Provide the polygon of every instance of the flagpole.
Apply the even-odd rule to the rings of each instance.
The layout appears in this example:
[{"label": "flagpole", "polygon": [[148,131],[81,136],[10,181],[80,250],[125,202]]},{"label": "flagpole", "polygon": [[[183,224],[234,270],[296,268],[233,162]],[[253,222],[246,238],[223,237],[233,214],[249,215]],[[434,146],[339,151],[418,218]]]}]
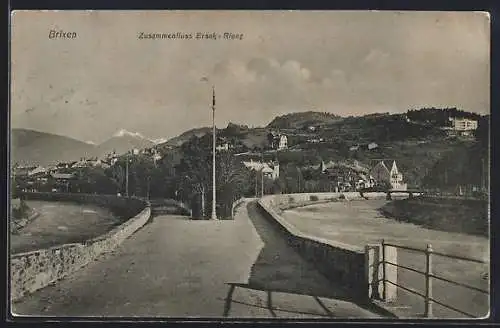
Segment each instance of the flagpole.
[{"label": "flagpole", "polygon": [[215,86],[213,86],[213,100],[212,105],[213,133],[213,148],[212,169],[212,187],[213,191],[212,196],[212,213],[211,217],[213,221],[217,219],[216,212],[216,180],[215,167],[216,153],[215,155],[216,149],[216,138],[215,117]]}]

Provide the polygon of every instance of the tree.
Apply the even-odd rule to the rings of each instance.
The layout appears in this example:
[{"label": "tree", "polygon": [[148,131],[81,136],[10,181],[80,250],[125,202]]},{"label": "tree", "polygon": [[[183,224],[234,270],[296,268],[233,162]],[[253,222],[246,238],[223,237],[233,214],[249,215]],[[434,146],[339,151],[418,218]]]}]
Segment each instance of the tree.
[{"label": "tree", "polygon": [[[182,159],[176,167],[177,182],[181,199],[196,205],[200,212],[204,210],[205,217],[209,215],[212,204],[212,170],[211,135],[206,135],[201,137],[194,137],[181,146]],[[250,173],[243,167],[241,163],[237,162],[231,152],[218,152],[216,155],[216,208],[218,217],[230,217],[233,202],[241,196],[246,196],[253,192],[253,184]]]}]

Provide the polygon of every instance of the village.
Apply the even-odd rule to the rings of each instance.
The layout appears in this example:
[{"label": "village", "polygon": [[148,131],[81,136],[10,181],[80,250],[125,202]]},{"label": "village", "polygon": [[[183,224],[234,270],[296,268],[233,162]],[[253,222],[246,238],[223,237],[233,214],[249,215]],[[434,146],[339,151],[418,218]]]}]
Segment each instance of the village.
[{"label": "village", "polygon": [[[118,165],[123,165],[132,161],[119,162],[119,158],[126,157],[132,158],[141,156],[151,161],[155,166],[165,158],[156,147],[142,149],[132,148],[127,154],[119,154],[113,152],[101,158],[94,157],[84,158],[69,162],[62,162],[47,166],[14,164],[11,171],[11,176],[15,183],[14,187],[23,191],[78,192],[84,192],[79,186],[78,180],[87,179],[84,175],[85,169],[92,168],[98,168],[106,171]],[[249,171],[255,175],[272,182],[277,180],[285,173],[280,168],[279,155],[288,152],[300,152],[314,145],[328,144],[329,140],[322,137],[320,133],[321,124],[304,126],[301,130],[287,129],[272,129],[267,135],[267,141],[263,147],[250,149],[234,138],[218,137],[216,151],[229,153]],[[320,159],[317,163],[306,165],[296,165],[296,169],[300,171],[302,175],[329,181],[320,191],[398,190],[405,191],[408,187],[403,174],[398,166],[397,159],[384,159],[375,161],[370,165],[363,164],[356,160],[352,160],[338,161]],[[468,139],[473,138],[473,133],[477,128],[479,122],[466,118],[451,118],[446,126],[441,127],[449,137],[458,137]],[[376,151],[381,146],[375,141],[364,143],[357,143],[349,146],[349,153],[355,153],[363,149],[367,151]],[[263,160],[264,155],[274,157],[272,160]],[[123,193],[122,186],[117,186],[117,193]],[[305,183],[303,187],[298,190],[306,192]],[[128,170],[128,164],[121,169]],[[406,122],[411,122],[409,118],[405,117]],[[291,144],[290,139],[296,141]]]}]

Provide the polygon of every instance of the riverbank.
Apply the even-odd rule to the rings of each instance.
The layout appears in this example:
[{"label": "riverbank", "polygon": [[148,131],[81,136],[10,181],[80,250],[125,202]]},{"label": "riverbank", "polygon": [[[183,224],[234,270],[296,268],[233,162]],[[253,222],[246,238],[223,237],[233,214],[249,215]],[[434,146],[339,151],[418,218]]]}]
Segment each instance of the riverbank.
[{"label": "riverbank", "polygon": [[65,202],[53,202],[33,200],[29,200],[25,202],[33,212],[37,213],[37,217],[29,222],[15,234],[11,234],[10,239],[10,246],[11,254],[21,253],[64,244],[84,241],[98,236],[104,234],[123,222],[123,220],[115,215],[108,209],[95,205],[80,204]]},{"label": "riverbank", "polygon": [[386,204],[380,208],[380,213],[386,217],[399,221],[415,224],[429,229],[450,232],[455,232],[476,235],[485,237],[489,237],[489,220],[488,205],[487,201],[481,200],[459,199],[452,199],[417,198],[411,199],[396,200]]},{"label": "riverbank", "polygon": [[11,200],[11,213],[9,222],[10,228],[10,234],[18,234],[25,226],[38,217],[40,213],[36,212],[36,211],[26,204],[26,202],[21,200],[19,198]]},{"label": "riverbank", "polygon": [[[428,229],[408,222],[401,222],[384,217],[378,209],[391,203],[385,200],[367,200],[359,201],[333,202],[308,206],[284,211],[281,215],[285,220],[306,234],[354,246],[363,247],[368,244],[378,243],[383,239],[389,242],[417,248],[425,248],[427,244],[431,244],[434,250],[442,253],[468,257],[478,258],[489,262],[489,240],[485,237],[463,233],[449,232]],[[489,290],[489,281],[483,278],[485,273],[489,272],[489,265],[463,262],[440,257],[436,257],[433,261],[435,273],[440,276],[485,290]],[[479,317],[484,316],[489,310],[489,299],[487,295],[457,287],[441,281],[435,280],[434,285],[434,291],[436,298],[459,309],[465,310]],[[419,317],[423,314],[424,306],[423,300],[416,296],[410,295],[402,290],[398,290],[398,301],[390,305],[403,317]],[[416,270],[425,270],[425,264],[424,257],[420,254],[402,250],[398,250],[398,263]],[[408,287],[422,292],[425,286],[423,277],[413,272],[406,270],[398,270],[398,282]],[[454,318],[463,316],[435,304],[435,317],[444,318]]]}]

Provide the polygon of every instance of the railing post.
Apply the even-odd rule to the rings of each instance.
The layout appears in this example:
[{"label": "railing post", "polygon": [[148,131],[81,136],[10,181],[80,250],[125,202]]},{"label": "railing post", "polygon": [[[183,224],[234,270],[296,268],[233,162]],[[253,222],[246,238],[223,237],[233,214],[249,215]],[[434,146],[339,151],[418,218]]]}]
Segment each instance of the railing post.
[{"label": "railing post", "polygon": [[432,291],[432,252],[433,252],[431,244],[428,244],[425,252],[426,256],[426,279],[425,302],[425,317],[430,319],[433,315],[433,303],[432,299],[433,295]]},{"label": "railing post", "polygon": [[386,262],[385,245],[385,241],[383,238],[381,244],[382,262],[382,279],[383,293],[382,298],[383,300],[387,300],[387,296],[386,269]]}]

